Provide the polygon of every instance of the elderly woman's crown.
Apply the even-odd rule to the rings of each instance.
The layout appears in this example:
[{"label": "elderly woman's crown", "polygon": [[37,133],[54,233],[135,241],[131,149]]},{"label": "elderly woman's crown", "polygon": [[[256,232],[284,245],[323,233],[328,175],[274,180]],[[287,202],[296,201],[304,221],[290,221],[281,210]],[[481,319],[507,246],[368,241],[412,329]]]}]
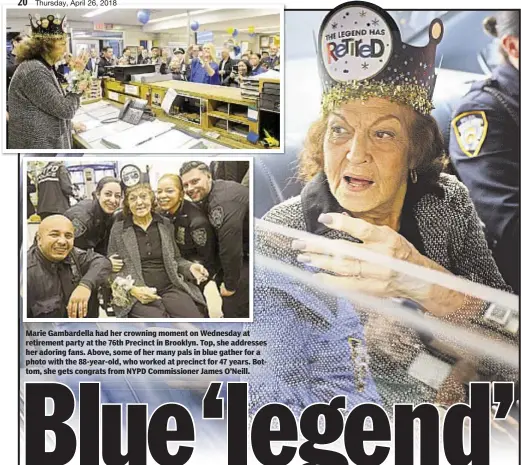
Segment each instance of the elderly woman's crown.
[{"label": "elderly woman's crown", "polygon": [[403,43],[397,24],[389,14],[377,6],[366,2],[350,2],[341,5],[330,12],[323,21],[319,33],[318,54],[319,70],[324,90],[323,107],[326,111],[344,101],[356,98],[382,97],[408,105],[423,114],[428,114],[432,108],[432,96],[436,79],[435,70],[436,47],[443,35],[443,25],[440,19],[432,20],[429,29],[429,43],[422,48]]},{"label": "elderly woman's crown", "polygon": [[67,26],[66,15],[62,18],[60,14],[54,15],[50,14],[44,17],[40,17],[40,15],[33,16],[29,14],[30,24],[32,31],[32,37],[58,37],[66,35],[66,24]]}]

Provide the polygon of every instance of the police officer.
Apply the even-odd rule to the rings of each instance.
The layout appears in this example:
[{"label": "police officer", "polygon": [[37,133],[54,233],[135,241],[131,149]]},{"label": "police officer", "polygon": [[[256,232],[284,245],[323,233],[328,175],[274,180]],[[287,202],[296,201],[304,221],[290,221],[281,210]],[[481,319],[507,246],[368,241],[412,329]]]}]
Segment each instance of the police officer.
[{"label": "police officer", "polygon": [[232,181],[212,180],[209,167],[202,162],[195,161],[185,163],[181,166],[180,173],[186,194],[195,202],[199,203],[208,216],[209,221],[215,230],[217,237],[220,267],[216,280],[219,286],[223,302],[222,310],[225,318],[247,318],[249,314],[249,191],[247,187]]},{"label": "police officer", "polygon": [[499,39],[502,62],[493,72],[491,77],[484,81],[474,83],[469,92],[462,100],[457,107],[451,123],[450,156],[453,164],[461,180],[466,184],[481,219],[485,224],[487,239],[498,266],[506,282],[519,294],[519,164],[520,160],[519,127],[519,14],[517,10],[499,12],[496,17],[487,18],[484,23],[485,30]]},{"label": "police officer", "polygon": [[45,166],[42,172],[38,177],[38,200],[37,211],[39,216],[43,219],[54,214],[62,214],[70,207],[69,197],[73,196],[73,185],[68,171],[61,161],[52,161]]},{"label": "police officer", "polygon": [[90,312],[91,308],[97,306],[97,289],[108,277],[111,270],[111,264],[108,259],[92,251],[84,251],[74,247],[74,228],[70,220],[61,215],[52,215],[43,220],[40,224],[36,237],[36,243],[32,245],[28,251],[27,272],[27,316],[37,318],[85,318]]},{"label": "police officer", "polygon": [[[159,179],[156,194],[158,206],[163,215],[170,219],[174,225],[176,241],[182,257],[189,261],[202,264],[208,272],[210,279],[214,277],[217,271],[217,241],[214,230],[205,214],[200,207],[193,203],[184,199],[184,191],[181,178],[174,174],[165,174]],[[205,287],[207,281],[201,284],[201,290]]]},{"label": "police officer", "polygon": [[120,207],[122,191],[119,180],[113,177],[108,176],[101,179],[98,183],[95,190],[94,199],[90,199],[83,200],[68,209],[63,215],[70,219],[74,227],[75,241],[75,246],[84,250],[93,249],[102,255],[106,255],[111,226],[114,212]]}]

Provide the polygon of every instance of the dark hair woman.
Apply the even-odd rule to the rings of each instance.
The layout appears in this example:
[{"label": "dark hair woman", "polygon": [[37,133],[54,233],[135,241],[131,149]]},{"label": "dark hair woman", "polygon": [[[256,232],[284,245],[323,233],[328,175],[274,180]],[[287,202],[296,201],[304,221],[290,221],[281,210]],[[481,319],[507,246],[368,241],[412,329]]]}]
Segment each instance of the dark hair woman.
[{"label": "dark hair woman", "polygon": [[93,249],[102,255],[106,255],[110,230],[112,226],[113,215],[120,206],[122,195],[122,190],[120,182],[117,178],[108,176],[102,178],[97,184],[95,192],[93,194],[93,199],[87,199],[79,202],[65,211],[64,215],[70,219],[75,229],[75,246],[83,250]]},{"label": "dark hair woman", "polygon": [[186,259],[195,263],[201,263],[207,270],[210,277],[214,276],[217,270],[217,250],[215,233],[205,213],[195,204],[185,199],[182,181],[179,175],[173,174],[165,174],[159,179],[156,192],[157,204],[162,214],[172,221],[175,228],[175,238],[181,254]]},{"label": "dark hair woman", "polygon": [[108,250],[109,255],[117,254],[123,262],[123,267],[116,275],[112,285],[113,297],[113,308],[117,317],[156,318],[199,318],[207,316],[206,302],[197,285],[208,278],[208,273],[202,265],[188,261],[181,257],[175,239],[175,230],[170,222],[153,211],[155,196],[149,184],[142,179],[136,184],[126,188],[123,206],[123,218],[115,222],[111,232]]},{"label": "dark hair woman", "polygon": [[9,109],[8,141],[10,149],[71,149],[73,126],[72,119],[80,105],[80,97],[89,88],[90,82],[83,70],[88,60],[88,53],[82,53],[74,62],[74,72],[69,73],[69,84],[66,91],[62,88],[57,77],[54,65],[61,61],[67,51],[68,38],[65,29],[65,19],[52,15],[39,19],[30,17],[32,36],[23,41],[18,47],[16,59],[19,64],[11,80],[8,93]]},{"label": "dark hair woman", "polygon": [[224,80],[223,85],[231,87],[239,87],[243,79],[251,75],[252,69],[251,64],[246,60],[239,60],[236,65],[238,71],[232,71],[228,77]]}]

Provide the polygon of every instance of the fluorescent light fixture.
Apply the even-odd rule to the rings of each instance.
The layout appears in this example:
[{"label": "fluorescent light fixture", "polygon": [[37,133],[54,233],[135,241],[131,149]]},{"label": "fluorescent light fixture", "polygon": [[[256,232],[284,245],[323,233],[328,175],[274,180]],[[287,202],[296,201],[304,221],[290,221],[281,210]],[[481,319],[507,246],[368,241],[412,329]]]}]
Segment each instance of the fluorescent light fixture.
[{"label": "fluorescent light fixture", "polygon": [[115,8],[100,8],[83,15],[81,17],[88,18],[94,17],[113,9]]},{"label": "fluorescent light fixture", "polygon": [[[149,20],[147,24],[155,23],[168,20],[180,18],[189,16],[188,15],[188,13],[182,13],[177,15],[167,16],[163,17],[150,20]],[[208,9],[204,10],[189,11],[190,16],[201,14],[209,12],[221,10],[219,9]]]}]

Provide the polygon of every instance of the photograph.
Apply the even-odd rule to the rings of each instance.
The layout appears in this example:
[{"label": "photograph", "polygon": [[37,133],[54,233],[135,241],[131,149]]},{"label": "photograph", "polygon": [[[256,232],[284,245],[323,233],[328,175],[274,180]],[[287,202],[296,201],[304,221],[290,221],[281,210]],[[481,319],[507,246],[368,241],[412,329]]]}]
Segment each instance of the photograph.
[{"label": "photograph", "polygon": [[25,317],[30,321],[37,319],[99,319],[104,322],[121,318],[160,319],[182,319],[186,321],[237,319],[233,321],[251,321],[250,277],[251,207],[252,191],[250,187],[251,159],[230,160],[195,158],[142,158],[138,161],[109,161],[103,158],[28,158],[24,159],[25,224],[23,228],[25,258],[24,293]]},{"label": "photograph", "polygon": [[283,153],[281,106],[283,99],[283,7],[270,6],[269,8],[153,9],[106,8],[100,9],[5,9],[6,59],[6,135],[3,145],[8,152],[85,151],[103,154],[107,149],[128,153],[182,153],[208,150],[225,153],[232,151]]}]

